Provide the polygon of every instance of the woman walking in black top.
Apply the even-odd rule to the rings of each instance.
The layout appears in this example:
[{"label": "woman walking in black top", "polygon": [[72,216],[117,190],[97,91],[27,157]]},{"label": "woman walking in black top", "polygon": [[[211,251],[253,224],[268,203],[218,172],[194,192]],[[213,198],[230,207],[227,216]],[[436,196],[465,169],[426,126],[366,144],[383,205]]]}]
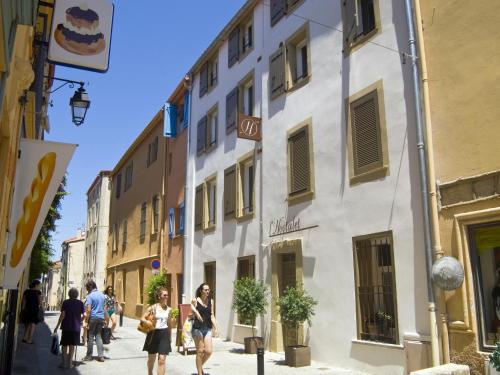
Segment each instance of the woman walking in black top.
[{"label": "woman walking in black top", "polygon": [[41,282],[35,279],[29,284],[29,289],[25,290],[23,294],[21,315],[21,319],[25,326],[25,332],[23,337],[22,342],[30,344],[33,344],[33,336],[35,329],[35,325],[40,322],[40,311],[42,307],[42,295],[40,289]]},{"label": "woman walking in black top", "polygon": [[191,301],[191,308],[195,317],[192,328],[192,336],[195,342],[197,352],[196,355],[196,364],[198,375],[204,375],[202,367],[206,362],[212,353],[212,336],[218,336],[218,329],[217,324],[213,310],[213,300],[209,298],[210,290],[209,284],[203,283],[196,289],[196,298]]}]

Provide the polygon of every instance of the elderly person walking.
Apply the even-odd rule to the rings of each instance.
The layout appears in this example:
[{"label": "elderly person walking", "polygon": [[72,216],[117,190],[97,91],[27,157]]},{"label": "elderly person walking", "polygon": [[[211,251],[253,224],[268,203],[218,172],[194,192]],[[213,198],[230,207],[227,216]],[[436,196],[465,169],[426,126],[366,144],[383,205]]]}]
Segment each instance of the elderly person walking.
[{"label": "elderly person walking", "polygon": [[96,342],[98,354],[97,361],[104,362],[104,348],[101,333],[103,326],[108,324],[109,317],[105,308],[105,295],[97,289],[97,284],[92,280],[88,280],[85,286],[88,293],[85,304],[86,318],[86,322],[88,326],[88,336],[87,351],[86,356],[82,359],[85,361],[91,361],[92,359],[94,341]]},{"label": "elderly person walking", "polygon": [[84,313],[84,306],[83,302],[77,299],[79,294],[77,288],[71,288],[68,294],[70,298],[62,302],[61,313],[59,319],[53,333],[57,333],[59,326],[61,326],[62,334],[60,343],[62,347],[62,360],[59,367],[64,368],[72,368],[74,367],[72,359],[75,351],[75,346],[80,345],[80,334],[82,318]]}]

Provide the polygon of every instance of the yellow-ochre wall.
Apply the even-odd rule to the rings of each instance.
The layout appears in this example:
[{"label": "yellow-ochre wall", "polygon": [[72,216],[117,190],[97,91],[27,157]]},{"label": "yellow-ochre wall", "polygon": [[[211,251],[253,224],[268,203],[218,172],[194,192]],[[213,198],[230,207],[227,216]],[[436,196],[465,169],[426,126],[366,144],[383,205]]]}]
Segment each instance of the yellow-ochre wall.
[{"label": "yellow-ochre wall", "polygon": [[[479,305],[475,299],[470,257],[471,246],[468,241],[467,226],[500,220],[498,209],[500,201],[495,195],[500,192],[486,193],[479,198],[472,194],[472,198],[467,198],[466,190],[476,190],[478,178],[471,177],[500,171],[500,63],[500,29],[498,25],[500,10],[500,2],[496,0],[469,1],[465,0],[420,0],[430,99],[429,107],[431,116],[435,174],[438,185],[449,183],[454,189],[457,203],[450,207],[441,208],[439,212],[439,235],[444,255],[452,255],[461,261],[465,269],[465,282],[458,290],[445,293],[450,344],[451,360],[456,360],[459,352],[473,349],[479,359],[479,350],[475,307]],[[462,177],[471,178],[462,185],[454,181]]]}]

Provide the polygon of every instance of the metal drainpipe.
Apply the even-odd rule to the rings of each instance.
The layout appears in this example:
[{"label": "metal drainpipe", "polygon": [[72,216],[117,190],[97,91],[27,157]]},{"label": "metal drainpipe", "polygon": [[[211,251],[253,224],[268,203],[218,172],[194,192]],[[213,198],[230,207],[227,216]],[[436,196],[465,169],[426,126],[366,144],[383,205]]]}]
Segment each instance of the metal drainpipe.
[{"label": "metal drainpipe", "polygon": [[186,304],[187,281],[189,276],[189,284],[192,288],[192,257],[190,257],[191,265],[188,269],[187,265],[186,257],[186,252],[190,249],[192,255],[192,237],[187,235],[188,229],[187,217],[188,207],[188,199],[189,190],[188,186],[189,182],[190,154],[190,136],[192,117],[192,95],[193,75],[190,71],[186,76],[189,77],[189,85],[187,88],[189,95],[188,126],[187,124],[186,157],[185,179],[184,194],[184,237],[183,260],[183,287],[182,302]]},{"label": "metal drainpipe", "polygon": [[433,366],[438,366],[440,362],[439,343],[436,319],[436,311],[434,290],[431,277],[432,273],[433,257],[431,239],[431,216],[428,198],[427,164],[425,146],[425,142],[422,115],[422,109],[419,72],[417,62],[417,51],[415,39],[413,11],[412,7],[411,0],[405,0],[405,10],[408,29],[408,42],[410,53],[414,93],[414,101],[416,122],[417,148],[419,166],[420,184],[422,199],[424,227],[424,238],[427,279],[428,308],[429,316],[432,357],[432,362]]},{"label": "metal drainpipe", "polygon": [[[429,87],[423,33],[420,0],[414,0],[415,21],[417,40],[417,46],[420,59],[420,68],[422,87],[423,108],[425,120],[425,126],[427,146],[429,190],[431,206],[431,220],[433,239],[433,251],[436,259],[441,258],[444,254],[441,246],[437,196],[436,187],[437,186],[434,165],[432,127],[430,107]],[[438,300],[438,308],[440,312],[441,320],[441,338],[442,356],[444,364],[450,362],[450,353],[448,333],[448,327],[446,303],[443,291],[435,288]]]}]

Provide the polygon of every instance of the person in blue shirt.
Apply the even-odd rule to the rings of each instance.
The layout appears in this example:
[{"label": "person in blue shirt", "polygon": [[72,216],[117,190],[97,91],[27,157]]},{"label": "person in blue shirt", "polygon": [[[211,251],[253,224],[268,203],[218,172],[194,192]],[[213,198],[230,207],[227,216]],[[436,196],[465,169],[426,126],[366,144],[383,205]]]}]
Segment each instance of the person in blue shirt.
[{"label": "person in blue shirt", "polygon": [[98,355],[97,361],[104,362],[104,348],[101,333],[102,329],[105,324],[108,325],[109,317],[105,308],[105,295],[97,289],[97,284],[92,280],[88,280],[85,286],[88,293],[85,303],[86,316],[86,320],[88,328],[88,336],[87,351],[86,356],[82,359],[85,361],[91,361],[92,359],[94,340],[96,343]]}]

